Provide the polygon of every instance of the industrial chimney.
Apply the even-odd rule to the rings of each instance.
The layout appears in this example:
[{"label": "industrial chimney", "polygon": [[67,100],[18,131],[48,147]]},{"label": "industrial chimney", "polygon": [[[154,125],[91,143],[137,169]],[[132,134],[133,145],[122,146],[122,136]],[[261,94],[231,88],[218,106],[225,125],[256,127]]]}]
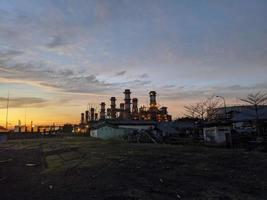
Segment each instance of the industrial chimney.
[{"label": "industrial chimney", "polygon": [[138,99],[137,98],[133,98],[132,101],[132,111],[133,119],[137,119],[138,117]]},{"label": "industrial chimney", "polygon": [[84,113],[81,113],[81,124],[84,124]]},{"label": "industrial chimney", "polygon": [[115,97],[111,97],[110,102],[111,100],[111,119],[115,119],[116,117],[116,98]]},{"label": "industrial chimney", "polygon": [[125,112],[124,107],[125,106],[124,103],[120,103],[120,110],[119,108],[120,113],[119,117],[122,118],[124,118],[124,110]]},{"label": "industrial chimney", "polygon": [[105,108],[105,104],[106,106],[105,102],[101,102],[100,107],[101,105],[100,112],[100,118],[101,120],[105,119],[105,112],[106,114]]},{"label": "industrial chimney", "polygon": [[109,118],[110,120],[111,116],[111,109],[109,107],[107,110],[107,118]]},{"label": "industrial chimney", "polygon": [[131,100],[130,95],[131,93],[129,89],[125,89],[124,95],[125,93],[125,100],[124,98],[125,104],[125,117],[128,118],[130,117],[131,111]]},{"label": "industrial chimney", "polygon": [[85,119],[86,125],[89,121],[89,112],[90,111],[86,110],[85,115]]},{"label": "industrial chimney", "polygon": [[156,102],[156,92],[155,91],[151,91],[149,92],[150,100],[150,107],[155,107],[157,103]]},{"label": "industrial chimney", "polygon": [[91,121],[95,121],[94,120],[95,112],[94,114],[95,110],[96,109],[92,108],[90,110],[91,117]]},{"label": "industrial chimney", "polygon": [[96,122],[98,119],[98,113],[95,113],[95,114],[94,118]]}]

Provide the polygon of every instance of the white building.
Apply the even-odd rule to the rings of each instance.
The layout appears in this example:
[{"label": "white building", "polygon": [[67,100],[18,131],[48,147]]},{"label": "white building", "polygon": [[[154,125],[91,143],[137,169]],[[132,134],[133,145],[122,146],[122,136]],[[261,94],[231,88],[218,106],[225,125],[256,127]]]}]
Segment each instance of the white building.
[{"label": "white building", "polygon": [[131,133],[135,130],[148,130],[155,129],[156,125],[156,123],[151,121],[129,121],[109,120],[105,120],[103,121],[99,121],[98,123],[94,124],[91,130],[90,131],[90,136],[103,139],[117,138],[121,138]]},{"label": "white building", "polygon": [[207,126],[203,128],[203,130],[204,140],[205,144],[212,145],[227,145],[229,140],[229,136],[231,135],[231,126],[227,124],[220,124],[216,123],[218,124],[210,124]]}]

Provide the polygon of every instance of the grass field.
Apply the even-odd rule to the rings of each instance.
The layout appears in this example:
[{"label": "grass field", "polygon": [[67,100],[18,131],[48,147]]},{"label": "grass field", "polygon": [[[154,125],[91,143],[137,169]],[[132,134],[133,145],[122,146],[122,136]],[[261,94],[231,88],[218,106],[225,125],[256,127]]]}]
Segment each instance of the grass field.
[{"label": "grass field", "polygon": [[15,140],[0,144],[0,199],[109,199],[206,199],[267,199],[267,154],[255,152],[246,152],[242,150],[233,150],[196,146],[141,144],[130,144],[118,141],[104,141],[83,137],[68,137],[62,138]]}]

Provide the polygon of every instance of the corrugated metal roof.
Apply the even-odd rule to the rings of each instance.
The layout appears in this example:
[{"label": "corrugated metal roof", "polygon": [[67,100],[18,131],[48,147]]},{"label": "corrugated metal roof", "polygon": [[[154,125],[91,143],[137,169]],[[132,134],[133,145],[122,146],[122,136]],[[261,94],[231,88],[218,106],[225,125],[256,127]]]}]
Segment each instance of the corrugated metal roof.
[{"label": "corrugated metal roof", "polygon": [[[252,121],[256,119],[256,114],[255,109],[251,108],[246,108],[248,109],[245,109],[241,111],[233,112],[233,118],[232,116],[231,121],[237,122],[244,121]],[[263,107],[258,110],[259,115],[259,119],[266,120],[267,118],[267,107]]]}]

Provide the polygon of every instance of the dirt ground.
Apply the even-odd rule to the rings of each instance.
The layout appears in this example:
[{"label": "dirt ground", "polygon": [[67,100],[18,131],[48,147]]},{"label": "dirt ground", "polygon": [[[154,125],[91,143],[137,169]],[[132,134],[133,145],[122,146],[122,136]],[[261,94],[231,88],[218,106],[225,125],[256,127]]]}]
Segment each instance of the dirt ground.
[{"label": "dirt ground", "polygon": [[262,199],[267,199],[267,154],[263,153],[198,146],[142,144],[131,144],[115,141],[103,141],[82,137],[69,137],[65,138],[13,140],[0,144],[0,199],[54,199],[58,200],[87,199],[145,199],[166,200],[171,199],[218,199],[222,200],[235,199],[245,200]]}]

